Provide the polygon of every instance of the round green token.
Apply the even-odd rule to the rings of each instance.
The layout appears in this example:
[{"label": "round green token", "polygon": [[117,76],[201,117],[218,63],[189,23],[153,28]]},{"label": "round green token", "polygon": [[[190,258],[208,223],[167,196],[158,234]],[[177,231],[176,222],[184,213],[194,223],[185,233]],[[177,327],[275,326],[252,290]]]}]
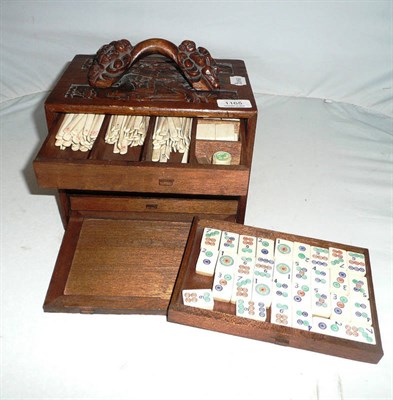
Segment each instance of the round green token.
[{"label": "round green token", "polygon": [[219,151],[213,154],[213,164],[228,165],[232,164],[231,163],[232,157],[230,153],[225,151]]}]

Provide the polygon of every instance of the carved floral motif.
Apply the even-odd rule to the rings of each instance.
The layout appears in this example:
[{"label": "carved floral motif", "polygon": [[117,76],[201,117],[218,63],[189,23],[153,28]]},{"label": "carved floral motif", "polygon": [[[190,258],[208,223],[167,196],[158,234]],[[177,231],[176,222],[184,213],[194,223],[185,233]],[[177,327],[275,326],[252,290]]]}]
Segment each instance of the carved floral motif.
[{"label": "carved floral motif", "polygon": [[131,57],[132,45],[128,40],[123,39],[118,41],[114,41],[101,47],[97,52],[92,65],[89,70],[88,76],[89,84],[95,87],[109,87],[119,79],[126,71],[130,65],[132,60]]},{"label": "carved floral motif", "polygon": [[[203,47],[196,48],[195,42],[189,40],[185,40],[178,47],[179,51],[177,56],[179,65],[188,79],[194,83],[198,83],[202,81],[203,83],[207,84],[210,89],[219,89],[219,83],[216,71],[216,64],[214,60],[211,56],[208,50]],[[205,87],[201,86],[202,91]]]}]

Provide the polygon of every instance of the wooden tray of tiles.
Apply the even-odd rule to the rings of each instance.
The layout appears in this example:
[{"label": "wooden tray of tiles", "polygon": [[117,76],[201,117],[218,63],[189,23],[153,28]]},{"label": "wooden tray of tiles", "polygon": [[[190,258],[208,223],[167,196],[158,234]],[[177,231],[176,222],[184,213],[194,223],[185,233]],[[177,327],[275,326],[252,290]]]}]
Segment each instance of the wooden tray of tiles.
[{"label": "wooden tray of tiles", "polygon": [[230,222],[196,218],[193,223],[183,259],[176,282],[168,311],[168,320],[187,325],[346,358],[372,363],[377,363],[383,355],[377,315],[368,249],[246,226]]}]

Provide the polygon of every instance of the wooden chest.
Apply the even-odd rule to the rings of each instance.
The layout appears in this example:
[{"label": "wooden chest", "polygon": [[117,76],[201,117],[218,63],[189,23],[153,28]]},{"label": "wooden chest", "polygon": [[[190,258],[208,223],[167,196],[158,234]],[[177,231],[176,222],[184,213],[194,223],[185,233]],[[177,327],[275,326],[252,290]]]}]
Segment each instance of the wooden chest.
[{"label": "wooden chest", "polygon": [[[237,60],[215,60],[215,69],[220,86],[211,90],[196,90],[189,84],[174,61],[158,54],[138,59],[116,85],[104,88],[90,85],[88,76],[96,59],[90,55],[77,55],[69,65],[45,102],[48,135],[33,164],[39,186],[58,189],[60,209],[65,233],[44,306],[45,311],[96,313],[152,313],[165,314],[182,257],[192,220],[196,216],[239,222],[244,221],[257,117],[257,109],[244,62]],[[155,131],[162,117],[188,118],[190,126],[190,141],[187,159],[174,152],[165,162],[154,162]],[[58,139],[66,118],[81,114],[102,116],[103,120],[97,136],[89,149],[74,150],[69,146],[59,146]],[[105,141],[113,120],[113,116],[137,116],[148,117],[144,144],[128,148],[127,153],[114,152],[114,145]],[[213,130],[228,124],[236,133],[236,137],[230,140],[203,136],[203,128],[207,123]],[[231,165],[213,164],[213,155],[222,150],[231,155]]]},{"label": "wooden chest", "polygon": [[[241,225],[244,221],[257,118],[257,110],[244,62],[237,60],[212,60],[206,50],[186,41],[177,47],[166,41],[153,39],[133,47],[126,41],[113,42],[97,52],[97,56],[77,55],[69,65],[45,103],[48,135],[33,164],[40,187],[57,189],[65,232],[43,309],[54,312],[167,314],[169,321],[376,364],[383,355],[369,256],[367,249]],[[216,241],[204,234],[212,230],[220,235],[220,249],[215,252],[203,247]],[[251,247],[256,242],[277,247],[274,259],[266,258],[270,251]],[[282,262],[281,255],[296,247],[307,263],[295,261],[295,252]],[[354,264],[331,266],[347,257],[352,257]],[[244,246],[235,246],[236,237],[243,237]],[[236,247],[236,255],[226,251],[225,245]],[[216,272],[204,274],[213,264]],[[208,309],[198,307],[205,302],[210,305]],[[144,53],[160,53],[145,58]]]}]

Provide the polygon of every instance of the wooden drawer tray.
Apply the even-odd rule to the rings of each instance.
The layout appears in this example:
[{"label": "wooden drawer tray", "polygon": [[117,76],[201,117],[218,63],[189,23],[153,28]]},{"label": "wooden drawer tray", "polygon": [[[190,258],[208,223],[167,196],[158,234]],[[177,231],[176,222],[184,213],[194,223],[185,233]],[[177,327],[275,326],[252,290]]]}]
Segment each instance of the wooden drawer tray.
[{"label": "wooden drawer tray", "polygon": [[[373,287],[371,268],[368,251],[362,248],[314,239],[236,224],[230,222],[196,218],[193,223],[189,238],[176,282],[168,311],[168,321],[221,332],[293,347],[371,363],[378,363],[383,354]],[[355,327],[352,322],[336,322],[335,318],[325,319],[326,323],[320,325],[322,318],[318,317],[312,317],[313,323],[305,330],[292,327],[305,322],[300,318],[285,326],[287,322],[280,318],[281,324],[273,323],[273,318],[278,318],[282,315],[273,316],[272,307],[275,302],[274,293],[271,308],[266,307],[261,315],[266,319],[265,321],[246,318],[237,315],[236,307],[246,307],[246,303],[241,301],[236,304],[214,300],[214,309],[203,309],[183,304],[183,290],[200,289],[212,289],[214,277],[197,274],[195,270],[197,261],[200,251],[202,237],[205,227],[277,241],[277,239],[303,243],[320,248],[336,248],[364,255],[366,267],[366,281],[369,298],[369,312],[372,318],[372,327]],[[363,342],[347,339],[348,334],[358,335],[364,333]],[[343,334],[338,337],[323,333],[328,331],[330,327],[338,330]],[[232,277],[228,275],[225,282],[221,285],[227,284]],[[210,304],[212,294],[205,294]],[[311,282],[310,293],[316,291]],[[293,299],[299,293],[292,292]],[[284,294],[277,291],[276,296]],[[272,293],[277,289],[272,286]],[[374,333],[371,338],[369,331]],[[263,294],[269,293],[264,289]],[[232,275],[236,281],[236,275]],[[346,305],[342,303],[339,307]],[[348,296],[352,293],[351,289]]]},{"label": "wooden drawer tray", "polygon": [[[171,153],[171,157],[166,164],[152,161],[152,138],[156,117],[151,117],[147,134],[143,145],[133,147],[124,155],[113,153],[113,146],[105,142],[105,137],[111,115],[106,115],[98,136],[91,150],[84,152],[71,150],[71,148],[61,149],[55,145],[57,133],[66,114],[59,114],[57,120],[37,156],[34,165],[38,183],[43,187],[84,190],[153,192],[160,193],[212,194],[221,195],[247,195],[250,170],[247,160],[245,141],[245,120],[240,120],[240,129],[238,141],[204,141],[196,139],[196,130],[197,118],[193,118],[190,149],[187,163],[181,163],[181,153]],[[213,153],[220,150],[230,152],[233,161],[231,165],[213,165],[211,161]]]},{"label": "wooden drawer tray", "polygon": [[211,218],[235,220],[239,203],[235,200],[197,199],[153,196],[147,197],[108,194],[104,195],[72,193],[69,197],[70,215],[44,305],[44,311],[94,313],[133,313],[166,314],[170,298],[194,215],[207,216]]}]

